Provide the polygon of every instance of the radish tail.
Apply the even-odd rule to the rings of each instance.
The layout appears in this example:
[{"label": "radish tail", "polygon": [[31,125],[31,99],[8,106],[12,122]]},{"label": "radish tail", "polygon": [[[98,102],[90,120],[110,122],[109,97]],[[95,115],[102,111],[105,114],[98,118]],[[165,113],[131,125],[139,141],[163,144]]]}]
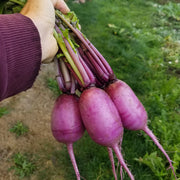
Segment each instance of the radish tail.
[{"label": "radish tail", "polygon": [[175,179],[177,179],[173,166],[171,162],[171,159],[170,158],[162,146],[159,142],[156,137],[148,127],[146,126],[143,130],[153,141],[165,156],[167,159],[170,165],[171,170],[172,169]]},{"label": "radish tail", "polygon": [[117,176],[114,163],[113,153],[111,148],[109,147],[107,147],[108,152],[111,163],[113,173],[115,180],[117,180]]},{"label": "radish tail", "polygon": [[68,146],[67,147],[70,158],[73,165],[74,169],[77,179],[78,180],[80,180],[80,175],[77,165],[74,154],[73,149],[73,145],[74,144],[70,143],[66,145]]},{"label": "radish tail", "polygon": [[118,172],[119,164],[120,164],[120,174],[121,180],[123,180],[123,168],[122,170],[123,167],[122,166],[119,162],[119,160],[117,166],[116,175]]},{"label": "radish tail", "polygon": [[131,180],[134,180],[134,177],[128,168],[125,162],[124,161],[123,157],[117,144],[116,145],[112,147],[121,165],[125,170],[128,174]]},{"label": "radish tail", "polygon": [[123,172],[122,165],[120,165],[120,174],[121,180],[123,180]]},{"label": "radish tail", "polygon": [[[120,174],[121,180],[123,180],[123,169],[121,168],[123,168],[121,164],[120,166]],[[119,145],[120,153],[121,151],[122,143],[123,139],[123,135],[120,139]]]}]

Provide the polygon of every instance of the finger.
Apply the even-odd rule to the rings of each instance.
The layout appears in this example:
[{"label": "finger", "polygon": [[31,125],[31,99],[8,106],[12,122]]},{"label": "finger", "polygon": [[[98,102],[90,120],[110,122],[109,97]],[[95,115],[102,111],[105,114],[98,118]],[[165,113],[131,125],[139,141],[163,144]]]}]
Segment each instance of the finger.
[{"label": "finger", "polygon": [[54,4],[54,7],[62,12],[62,13],[67,14],[70,10],[66,3],[65,4],[64,0],[56,0]]}]

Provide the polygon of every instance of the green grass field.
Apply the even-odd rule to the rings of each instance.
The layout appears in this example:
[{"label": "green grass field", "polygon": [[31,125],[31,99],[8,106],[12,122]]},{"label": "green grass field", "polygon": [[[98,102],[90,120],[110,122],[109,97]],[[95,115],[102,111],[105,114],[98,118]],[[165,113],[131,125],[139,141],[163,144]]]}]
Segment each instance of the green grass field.
[{"label": "green grass field", "polygon": [[[180,4],[175,1],[151,0],[94,0],[88,1],[84,4],[76,4],[69,0],[68,5],[78,16],[82,27],[82,31],[104,56],[112,67],[117,77],[130,85],[144,105],[148,113],[148,126],[158,138],[160,142],[171,158],[178,178],[180,178],[180,78]],[[137,180],[173,180],[172,170],[167,170],[169,164],[163,155],[153,143],[148,136],[141,132],[133,132],[125,130],[123,139],[122,152],[129,167]],[[88,180],[113,180],[114,178],[111,170],[111,166],[106,148],[100,146],[94,143],[89,137],[86,132],[84,137],[73,145],[77,162],[81,175]],[[58,169],[63,171],[65,179],[70,180],[75,179],[74,171],[70,162],[66,147],[59,151],[54,151],[53,155],[56,159],[56,165]],[[39,175],[39,179],[50,180],[48,174],[52,174],[47,171]],[[124,180],[129,179],[126,173],[124,173]],[[53,82],[49,82],[52,89],[54,85]],[[7,113],[3,109],[1,115]]]}]

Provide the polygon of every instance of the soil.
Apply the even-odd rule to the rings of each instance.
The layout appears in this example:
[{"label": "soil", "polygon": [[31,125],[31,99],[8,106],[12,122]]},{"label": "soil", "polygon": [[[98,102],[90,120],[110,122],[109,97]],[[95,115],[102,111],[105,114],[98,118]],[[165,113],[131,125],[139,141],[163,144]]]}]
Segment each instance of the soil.
[{"label": "soil", "polygon": [[[7,107],[11,111],[7,114],[0,118],[0,180],[15,180],[19,178],[14,175],[14,171],[7,171],[12,165],[12,158],[13,154],[20,152],[21,153],[29,153],[37,155],[39,158],[39,167],[38,172],[45,168],[47,169],[54,168],[51,159],[48,158],[55,149],[61,149],[61,144],[55,141],[51,133],[50,124],[51,118],[51,113],[56,96],[53,93],[47,86],[46,81],[47,77],[55,77],[53,64],[46,65],[42,65],[41,70],[32,88],[28,90],[17,95],[2,101],[0,104],[0,107]],[[29,132],[25,135],[18,137],[13,133],[8,130],[18,121],[22,122],[29,127]],[[48,179],[59,179],[63,180],[60,173],[57,175],[52,174],[52,176]],[[29,178],[34,180],[38,179],[36,173]],[[49,155],[47,158],[47,154]]]}]

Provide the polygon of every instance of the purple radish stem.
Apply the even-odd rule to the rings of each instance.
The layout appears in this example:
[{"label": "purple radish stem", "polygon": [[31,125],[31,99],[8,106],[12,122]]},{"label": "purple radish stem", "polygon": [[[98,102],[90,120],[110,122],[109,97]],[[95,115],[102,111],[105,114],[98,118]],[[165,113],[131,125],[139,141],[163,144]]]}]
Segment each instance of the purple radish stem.
[{"label": "purple radish stem", "polygon": [[[102,55],[90,41],[86,38],[84,39],[86,40],[88,44],[91,48],[96,54],[99,58],[105,67],[107,71],[108,71],[111,76],[114,76],[113,70],[112,69],[108,63]],[[79,33],[83,34],[79,31],[78,29]]]},{"label": "purple radish stem", "polygon": [[109,74],[103,63],[102,63],[100,59],[89,45],[87,41],[85,40],[83,35],[76,29],[75,28],[76,33],[73,31],[77,36],[80,40],[82,42],[83,46],[85,46],[93,57],[97,63],[105,73]]},{"label": "purple radish stem", "polygon": [[78,49],[78,51],[79,53],[85,62],[91,70],[96,77],[97,75],[97,74],[96,70],[92,64],[89,60],[88,58],[84,53],[84,52],[80,46]]},{"label": "purple radish stem", "polygon": [[117,180],[117,174],[116,173],[114,161],[112,149],[109,147],[107,147],[108,152],[111,163],[113,173],[115,180]]},{"label": "purple radish stem", "polygon": [[56,71],[57,71],[56,80],[58,84],[59,88],[62,92],[66,92],[67,90],[66,91],[64,80],[62,74],[60,70],[60,66],[59,61],[55,56],[54,60]]},{"label": "purple radish stem", "polygon": [[73,73],[69,73],[71,74],[71,92],[70,90],[71,94],[75,94],[76,86],[75,80],[72,74]]},{"label": "purple radish stem", "polygon": [[74,51],[70,45],[67,40],[64,39],[65,45],[66,43],[66,49],[67,47],[68,51],[72,58],[79,71],[80,72],[84,82],[84,87],[86,87],[90,84],[90,80],[84,68],[83,67],[83,66],[80,61],[77,55]]},{"label": "purple radish stem", "polygon": [[56,26],[55,27],[56,31],[61,35],[63,39],[67,49],[70,55],[79,71],[83,79],[84,83],[84,87],[87,87],[89,85],[90,81],[88,76],[82,65],[79,60],[79,59],[77,55],[72,48],[68,41],[63,35],[63,34],[60,29]]},{"label": "purple radish stem", "polygon": [[58,61],[57,57],[54,58],[54,63],[57,75],[61,75],[60,67],[59,63],[59,59]]},{"label": "purple radish stem", "polygon": [[105,74],[99,65],[97,63],[89,52],[86,52],[87,57],[88,55],[89,60],[94,66],[98,74],[99,78],[103,79],[106,83],[107,81],[108,83],[109,77],[106,73]]},{"label": "purple radish stem", "polygon": [[88,50],[84,44],[80,43],[81,48],[82,48],[86,55],[86,53],[87,53],[91,54],[92,58],[93,61],[97,63],[96,64],[100,67],[103,72],[109,76],[109,73],[103,64],[100,59],[98,60],[95,58],[91,52],[91,51]]},{"label": "purple radish stem", "polygon": [[67,144],[67,147],[70,158],[75,172],[77,179],[78,180],[80,180],[80,175],[77,165],[74,154],[73,149],[73,145],[74,144],[71,143]]},{"label": "purple radish stem", "polygon": [[71,72],[77,81],[80,85],[81,86],[83,87],[83,85],[81,81],[76,74],[69,63],[65,61],[65,63],[68,68]]},{"label": "purple radish stem", "polygon": [[80,54],[79,55],[78,53],[79,59],[84,68],[86,72],[89,77],[91,84],[95,84],[95,77],[87,65],[82,58]]},{"label": "purple radish stem", "polygon": [[82,34],[83,33],[79,33],[78,29],[74,28],[69,22],[58,13],[57,13],[59,18],[70,28],[79,39],[83,44],[89,51],[93,57],[97,62],[100,66],[101,68],[105,69],[103,64],[99,58],[96,54],[91,48],[88,44],[86,40],[84,38]]},{"label": "purple radish stem", "polygon": [[85,62],[90,69],[93,73],[96,78],[95,77],[96,82],[96,86],[99,87],[103,87],[104,86],[104,82],[101,78],[101,81],[97,71],[91,63],[88,58],[84,53],[84,52],[80,46],[78,49],[78,51]]},{"label": "purple radish stem", "polygon": [[72,58],[67,49],[62,36],[61,37],[60,33],[56,32],[58,31],[58,27],[56,25],[54,31],[53,29],[53,34],[58,43],[58,44],[60,48],[64,54],[64,55],[67,59],[67,60],[71,66],[73,70],[76,74],[78,78],[81,82],[82,85],[84,85],[84,82],[82,77],[79,71]]},{"label": "purple radish stem", "polygon": [[93,73],[96,78],[95,77],[96,85],[96,86],[101,87],[103,86],[104,81],[103,80],[99,80],[100,77],[99,76],[97,71],[91,63],[88,58],[83,52],[81,48],[78,48],[79,52],[82,57],[84,61]]},{"label": "purple radish stem", "polygon": [[63,76],[58,75],[57,77],[56,75],[56,80],[58,84],[59,89],[63,92],[65,92],[63,93],[67,92],[67,90],[64,86],[64,83],[62,77]]},{"label": "purple radish stem", "polygon": [[63,60],[61,58],[59,62],[60,63],[60,67],[63,77],[65,84],[65,88],[68,90],[70,90],[71,86],[71,80],[70,73]]},{"label": "purple radish stem", "polygon": [[84,87],[86,87],[90,84],[90,80],[85,70],[78,57],[77,54],[75,54],[74,50],[73,50],[67,40],[65,40],[66,48],[67,46],[68,51],[72,58],[79,71],[80,72],[84,82]]}]

